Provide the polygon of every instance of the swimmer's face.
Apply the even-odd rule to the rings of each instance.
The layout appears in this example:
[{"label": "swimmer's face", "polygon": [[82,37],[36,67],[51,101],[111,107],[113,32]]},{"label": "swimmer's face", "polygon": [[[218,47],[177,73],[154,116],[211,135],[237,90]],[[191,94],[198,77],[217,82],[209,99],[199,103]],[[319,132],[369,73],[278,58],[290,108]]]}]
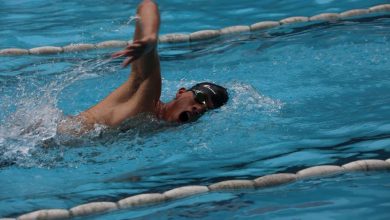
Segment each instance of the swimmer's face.
[{"label": "swimmer's face", "polygon": [[202,97],[200,94],[196,94],[192,91],[188,91],[184,88],[180,88],[177,92],[170,115],[171,121],[182,123],[191,122],[197,120],[202,114],[206,112],[210,104],[207,99],[207,96]]}]

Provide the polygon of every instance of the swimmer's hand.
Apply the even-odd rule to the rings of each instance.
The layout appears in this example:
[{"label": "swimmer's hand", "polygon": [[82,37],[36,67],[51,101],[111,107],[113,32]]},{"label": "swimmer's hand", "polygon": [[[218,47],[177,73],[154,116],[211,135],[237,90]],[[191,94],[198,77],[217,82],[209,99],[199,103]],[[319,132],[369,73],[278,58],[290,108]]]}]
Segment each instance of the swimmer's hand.
[{"label": "swimmer's hand", "polygon": [[113,59],[118,58],[123,56],[128,57],[122,62],[122,66],[125,67],[127,66],[134,61],[138,59],[142,56],[149,53],[150,52],[157,46],[157,37],[145,37],[145,38],[138,40],[134,41],[123,50],[117,52],[111,55]]}]

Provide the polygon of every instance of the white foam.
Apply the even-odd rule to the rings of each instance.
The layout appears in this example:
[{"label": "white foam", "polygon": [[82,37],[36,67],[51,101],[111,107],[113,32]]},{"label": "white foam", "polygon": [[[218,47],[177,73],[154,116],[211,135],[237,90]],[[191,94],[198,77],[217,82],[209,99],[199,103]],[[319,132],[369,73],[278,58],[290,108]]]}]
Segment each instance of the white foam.
[{"label": "white foam", "polygon": [[[63,74],[57,76],[50,82],[42,86],[40,82],[38,87],[34,85],[35,82],[30,79],[22,79],[15,87],[16,92],[14,97],[10,98],[5,105],[9,105],[13,106],[17,109],[9,115],[6,115],[0,126],[0,150],[2,154],[0,158],[0,163],[15,163],[21,166],[45,166],[45,158],[57,160],[46,155],[40,155],[39,158],[33,154],[40,153],[42,147],[49,147],[55,144],[60,144],[57,133],[57,124],[64,116],[61,110],[57,108],[57,104],[59,95],[63,89],[75,82],[86,77],[91,78],[90,73],[108,63],[110,59],[96,59],[94,60],[88,60],[81,62],[76,66],[69,70],[65,70]],[[85,139],[99,136],[105,126],[97,126]],[[34,86],[32,92],[30,88],[32,84]]]},{"label": "white foam", "polygon": [[274,112],[278,112],[283,108],[283,103],[279,100],[271,98],[262,94],[255,88],[252,85],[240,83],[235,83],[228,86],[229,91],[233,91],[234,94],[230,94],[234,109],[242,109],[244,108],[249,111],[264,111],[270,113]]}]

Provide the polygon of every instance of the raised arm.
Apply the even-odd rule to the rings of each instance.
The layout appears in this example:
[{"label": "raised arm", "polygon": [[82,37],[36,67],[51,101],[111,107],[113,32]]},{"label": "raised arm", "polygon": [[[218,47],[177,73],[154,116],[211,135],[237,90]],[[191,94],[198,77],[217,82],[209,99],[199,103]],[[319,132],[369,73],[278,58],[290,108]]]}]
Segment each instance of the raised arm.
[{"label": "raised arm", "polygon": [[151,83],[157,89],[159,89],[158,96],[160,95],[161,82],[159,57],[157,52],[158,34],[160,23],[160,19],[158,7],[152,0],[144,0],[138,7],[137,12],[138,20],[137,18],[135,31],[133,39],[133,43],[128,46],[123,50],[113,54],[112,57],[117,58],[123,56],[127,58],[123,61],[122,66],[127,67],[131,62],[131,73],[127,84],[128,90],[126,94],[121,93],[120,100],[129,99],[138,89],[142,82],[150,77]]},{"label": "raised arm", "polygon": [[116,126],[122,123],[123,121],[140,113],[147,112],[154,113],[159,102],[161,91],[161,82],[160,63],[157,50],[158,36],[160,21],[159,13],[157,5],[152,0],[144,0],[139,6],[137,10],[137,19],[133,42],[124,49],[111,55],[113,58],[126,57],[121,65],[126,66],[131,65],[131,73],[127,81],[120,86],[99,103],[82,114],[89,118],[94,118],[87,120],[92,122],[112,126]]},{"label": "raised arm", "polygon": [[[159,13],[157,5],[151,0],[144,0],[139,6],[137,12],[138,18],[136,22],[136,27],[133,39],[133,43],[131,44],[123,50],[113,54],[114,59],[115,58],[123,56],[127,56],[127,58],[123,61],[122,65],[125,67],[134,61],[145,55],[156,51],[160,21]],[[134,62],[133,68],[137,66],[137,62]]]}]

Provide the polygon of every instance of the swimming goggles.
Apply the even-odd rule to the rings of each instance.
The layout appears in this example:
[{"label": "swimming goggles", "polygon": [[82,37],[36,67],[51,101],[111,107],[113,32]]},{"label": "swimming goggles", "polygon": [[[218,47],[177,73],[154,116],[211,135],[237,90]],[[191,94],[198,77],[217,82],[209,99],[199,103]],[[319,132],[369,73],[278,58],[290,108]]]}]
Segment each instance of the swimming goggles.
[{"label": "swimming goggles", "polygon": [[199,103],[200,104],[205,105],[207,109],[207,95],[202,92],[202,91],[194,89],[189,90],[193,92],[195,101]]}]

